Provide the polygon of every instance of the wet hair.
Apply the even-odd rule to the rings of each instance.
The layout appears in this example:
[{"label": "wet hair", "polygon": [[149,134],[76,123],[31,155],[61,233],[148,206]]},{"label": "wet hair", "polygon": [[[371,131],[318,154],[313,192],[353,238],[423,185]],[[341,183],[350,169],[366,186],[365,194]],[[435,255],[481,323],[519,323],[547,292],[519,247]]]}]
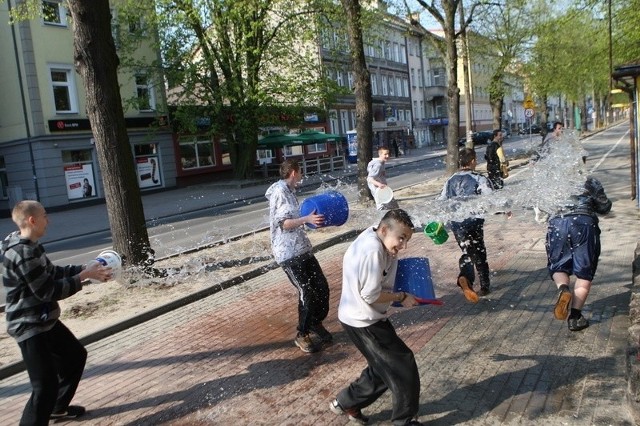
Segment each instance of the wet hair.
[{"label": "wet hair", "polygon": [[383,225],[387,225],[388,227],[392,227],[396,224],[403,224],[413,230],[414,226],[410,216],[405,210],[401,209],[394,209],[388,211],[383,217],[380,222],[379,227]]},{"label": "wet hair", "polygon": [[378,154],[379,154],[383,151],[385,151],[390,152],[390,149],[388,147],[384,146],[380,146],[378,149]]},{"label": "wet hair", "polygon": [[498,134],[499,133],[503,132],[502,131],[502,129],[494,129],[493,132],[493,138],[495,138]]},{"label": "wet hair", "polygon": [[12,210],[12,220],[19,228],[23,228],[26,224],[28,218],[37,214],[44,210],[42,204],[37,201],[31,200],[24,200],[17,203]]},{"label": "wet hair", "polygon": [[299,172],[300,168],[298,162],[294,159],[286,159],[280,166],[279,172],[282,179],[287,179],[293,171]]},{"label": "wet hair", "polygon": [[472,161],[476,159],[476,153],[474,149],[468,148],[464,148],[459,151],[459,167],[468,167],[471,165]]},{"label": "wet hair", "polygon": [[563,123],[558,121],[554,122],[553,125],[552,130],[554,130],[555,131],[558,126],[563,127]]}]

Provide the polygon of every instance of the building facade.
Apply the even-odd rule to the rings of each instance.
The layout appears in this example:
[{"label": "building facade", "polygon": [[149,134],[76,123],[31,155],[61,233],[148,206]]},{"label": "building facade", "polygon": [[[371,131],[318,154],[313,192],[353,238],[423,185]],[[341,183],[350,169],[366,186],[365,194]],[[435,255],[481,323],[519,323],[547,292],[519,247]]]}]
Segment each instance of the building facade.
[{"label": "building facade", "polygon": [[[91,129],[85,109],[85,95],[82,82],[73,65],[73,34],[64,3],[57,1],[42,1],[44,16],[9,25],[9,12],[15,1],[0,2],[0,49],[3,59],[0,63],[0,69],[5,77],[0,82],[0,90],[5,100],[0,106],[0,212],[8,212],[15,203],[23,199],[39,200],[46,208],[67,206],[104,198],[101,174]],[[121,71],[118,77],[125,110],[125,116],[132,156],[138,175],[138,183],[143,191],[175,185],[176,168],[172,135],[167,121],[163,85],[144,69]],[[132,20],[120,23],[112,19],[116,47],[121,37],[134,37],[144,31],[143,22]],[[154,58],[158,57],[148,43],[141,43],[134,56]]]}]

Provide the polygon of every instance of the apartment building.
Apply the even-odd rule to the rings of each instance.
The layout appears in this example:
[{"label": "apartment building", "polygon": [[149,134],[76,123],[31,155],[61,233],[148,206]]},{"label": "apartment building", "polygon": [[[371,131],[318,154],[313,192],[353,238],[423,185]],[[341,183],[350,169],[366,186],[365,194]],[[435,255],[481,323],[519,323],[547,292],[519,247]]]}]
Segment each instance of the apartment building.
[{"label": "apartment building", "polygon": [[[435,54],[425,55],[429,50],[423,39],[427,33],[424,29],[411,25],[409,21],[386,12],[383,2],[378,2],[377,6],[383,19],[373,28],[366,29],[364,50],[371,80],[373,115],[374,148],[378,146],[391,147],[394,139],[403,149],[432,143],[438,138],[433,135],[447,125],[443,90],[429,92],[428,88],[443,82],[438,71],[430,69]],[[339,86],[353,88],[353,77],[347,46],[346,32],[342,28],[324,32],[321,39],[320,54],[323,69]],[[356,129],[355,95],[349,94],[339,97],[336,103],[328,107],[329,128],[332,133],[346,135]]]},{"label": "apartment building", "polygon": [[[85,95],[82,82],[73,65],[73,33],[63,1],[41,1],[45,16],[8,25],[10,8],[15,7],[15,0],[0,3],[0,70],[4,78],[0,80],[0,88],[4,101],[0,106],[0,212],[7,213],[16,202],[23,199],[39,200],[46,208],[59,208],[104,198],[102,180],[90,124],[85,111]],[[125,111],[125,118],[133,160],[138,174],[138,183],[143,191],[175,185],[175,160],[172,137],[167,120],[163,87],[146,68],[122,70],[119,79]],[[135,19],[123,22],[112,19],[115,44],[124,37],[148,36],[143,22]],[[152,58],[158,57],[148,43],[141,41],[134,56]]]}]

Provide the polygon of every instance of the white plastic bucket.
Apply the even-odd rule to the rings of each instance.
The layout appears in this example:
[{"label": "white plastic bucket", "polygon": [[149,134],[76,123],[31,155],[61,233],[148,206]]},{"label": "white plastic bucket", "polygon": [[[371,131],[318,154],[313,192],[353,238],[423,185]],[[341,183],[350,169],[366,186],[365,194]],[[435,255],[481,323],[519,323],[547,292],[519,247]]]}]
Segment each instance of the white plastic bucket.
[{"label": "white plastic bucket", "polygon": [[378,188],[375,192],[374,197],[377,204],[386,204],[392,201],[393,197],[394,196],[393,191],[389,186],[384,186],[386,187]]},{"label": "white plastic bucket", "polygon": [[121,257],[118,253],[113,250],[103,250],[95,259],[103,265],[111,268],[114,278],[118,276],[121,271],[122,265]]}]

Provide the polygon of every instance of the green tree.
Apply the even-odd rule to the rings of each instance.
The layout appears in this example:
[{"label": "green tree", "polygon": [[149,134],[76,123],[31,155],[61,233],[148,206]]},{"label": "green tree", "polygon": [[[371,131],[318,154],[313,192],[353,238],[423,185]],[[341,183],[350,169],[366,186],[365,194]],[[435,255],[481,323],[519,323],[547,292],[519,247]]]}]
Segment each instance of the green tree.
[{"label": "green tree", "polygon": [[[461,34],[471,22],[477,7],[489,4],[485,2],[476,2],[471,6],[467,20],[456,28],[456,17],[458,13],[458,8],[462,5],[462,0],[442,0],[437,7],[434,0],[429,3],[424,0],[416,0],[439,24],[443,32],[444,43],[439,43],[429,36],[428,40],[432,41],[435,49],[441,53],[445,63],[447,81],[448,115],[446,169],[448,174],[454,173],[458,168],[458,146],[460,115],[460,90],[458,84],[458,51],[457,40]],[[405,5],[408,11],[410,9],[405,0]]]},{"label": "green tree", "polygon": [[[320,10],[311,2],[301,2],[293,0],[157,0],[155,9],[146,12],[160,31],[163,68],[170,86],[170,102],[178,107],[176,117],[184,131],[196,131],[196,118],[204,115],[211,119],[211,134],[222,135],[226,140],[235,177],[249,178],[253,173],[262,112],[269,106],[322,106],[329,87],[322,75],[317,58],[317,32],[315,14]],[[129,2],[127,14],[140,13],[141,4]]]}]

